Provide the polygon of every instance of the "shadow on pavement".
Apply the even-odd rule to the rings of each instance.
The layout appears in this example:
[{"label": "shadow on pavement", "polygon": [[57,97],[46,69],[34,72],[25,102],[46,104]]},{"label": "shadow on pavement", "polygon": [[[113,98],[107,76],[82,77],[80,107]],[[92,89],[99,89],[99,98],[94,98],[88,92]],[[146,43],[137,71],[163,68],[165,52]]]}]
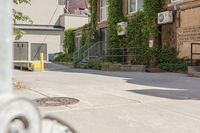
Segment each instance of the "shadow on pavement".
[{"label": "shadow on pavement", "polygon": [[171,73],[153,73],[133,72],[116,72],[104,71],[85,69],[76,69],[61,65],[52,63],[48,63],[50,64],[46,64],[46,71],[55,71],[62,72],[75,73],[92,74],[97,75],[108,76],[124,78],[125,79],[127,83],[139,85],[146,86],[150,87],[150,89],[139,89],[128,90],[126,91],[144,95],[159,97],[171,99],[184,100],[191,99],[196,100],[200,100],[200,78],[189,77],[185,74]]}]

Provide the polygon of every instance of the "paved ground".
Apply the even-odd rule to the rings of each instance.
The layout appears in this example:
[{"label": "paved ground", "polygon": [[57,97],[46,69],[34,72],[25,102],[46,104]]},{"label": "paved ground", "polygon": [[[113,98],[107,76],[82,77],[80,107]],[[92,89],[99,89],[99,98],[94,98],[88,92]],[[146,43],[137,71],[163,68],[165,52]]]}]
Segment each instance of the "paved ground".
[{"label": "paved ground", "polygon": [[40,108],[44,115],[49,114],[54,115],[67,121],[77,129],[79,133],[200,133],[200,79],[188,77],[183,74],[163,73],[159,74],[145,73],[117,72],[108,72],[89,70],[70,69],[60,65],[50,64],[48,67],[46,72],[25,72],[14,70],[15,78],[27,84],[28,89],[19,91],[17,93],[32,99],[48,96],[59,96],[74,97],[81,101],[77,104],[68,106]]}]

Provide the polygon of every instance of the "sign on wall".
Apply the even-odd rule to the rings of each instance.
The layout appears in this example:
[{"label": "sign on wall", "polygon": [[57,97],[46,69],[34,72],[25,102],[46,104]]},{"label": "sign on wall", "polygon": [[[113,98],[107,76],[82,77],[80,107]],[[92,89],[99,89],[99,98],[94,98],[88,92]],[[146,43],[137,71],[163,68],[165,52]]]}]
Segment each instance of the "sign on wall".
[{"label": "sign on wall", "polygon": [[177,33],[177,39],[179,45],[180,43],[180,45],[184,43],[185,42],[200,42],[200,26],[192,26],[194,27],[190,27],[178,28]]},{"label": "sign on wall", "polygon": [[[179,51],[179,57],[182,58],[188,58],[188,59],[190,58],[191,44],[191,43],[195,43],[200,42],[200,26],[194,26],[190,27],[178,28],[177,33],[177,47]],[[197,46],[194,50],[195,52],[199,52],[200,50],[199,46],[198,48]],[[200,56],[194,56],[194,59],[200,59]]]}]

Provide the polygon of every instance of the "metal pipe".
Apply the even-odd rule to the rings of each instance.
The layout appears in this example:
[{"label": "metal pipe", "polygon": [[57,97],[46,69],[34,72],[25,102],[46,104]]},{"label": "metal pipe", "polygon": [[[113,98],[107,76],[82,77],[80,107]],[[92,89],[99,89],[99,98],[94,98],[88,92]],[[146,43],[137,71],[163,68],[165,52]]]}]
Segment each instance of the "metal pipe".
[{"label": "metal pipe", "polygon": [[0,0],[0,63],[0,93],[5,92],[11,92],[12,90],[12,0]]}]

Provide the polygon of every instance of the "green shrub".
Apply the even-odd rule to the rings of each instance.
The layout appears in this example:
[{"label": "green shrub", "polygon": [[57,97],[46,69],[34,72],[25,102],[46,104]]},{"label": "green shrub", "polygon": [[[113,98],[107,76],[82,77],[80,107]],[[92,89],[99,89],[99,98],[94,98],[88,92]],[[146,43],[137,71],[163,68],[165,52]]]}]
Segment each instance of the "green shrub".
[{"label": "green shrub", "polygon": [[144,54],[145,63],[147,66],[151,66],[151,63],[154,63],[153,67],[154,66],[156,66],[166,71],[173,72],[183,72],[187,71],[187,66],[188,66],[185,60],[183,59],[178,59],[177,57],[178,53],[176,49],[172,47],[166,46],[161,49],[155,47],[153,48],[147,48],[146,52]]},{"label": "green shrub", "polygon": [[171,47],[167,46],[163,47],[165,48],[159,49],[157,50],[159,50],[158,53],[157,58],[156,56],[158,64],[163,63],[177,63],[179,59],[177,59],[178,53],[176,49],[176,48]]},{"label": "green shrub", "polygon": [[176,63],[178,64],[168,63],[162,63],[158,65],[159,68],[166,71],[173,72],[186,72],[188,68],[188,67],[187,63],[178,63],[180,64]]},{"label": "green shrub", "polygon": [[53,61],[58,62],[69,62],[73,61],[73,57],[72,54],[68,54],[62,53],[60,54],[59,54],[55,56],[54,55]]},{"label": "green shrub", "polygon": [[90,62],[89,60],[88,67],[94,69],[101,70],[103,62],[104,61],[98,60],[91,60]]},{"label": "green shrub", "polygon": [[146,64],[148,64],[149,60],[151,59],[155,59],[155,64],[158,65],[156,64],[167,63],[182,63],[185,61],[177,58],[178,53],[176,49],[177,48],[169,47],[171,46],[166,46],[161,49],[155,47],[151,48],[147,48],[145,51],[144,56]]},{"label": "green shrub", "polygon": [[151,61],[154,60],[155,65],[159,63],[156,62],[158,61],[159,53],[160,52],[158,48],[154,47],[152,48],[146,48],[144,54],[144,64],[148,66],[150,66]]},{"label": "green shrub", "polygon": [[114,63],[108,62],[103,62],[102,65],[102,67],[108,67]]}]

